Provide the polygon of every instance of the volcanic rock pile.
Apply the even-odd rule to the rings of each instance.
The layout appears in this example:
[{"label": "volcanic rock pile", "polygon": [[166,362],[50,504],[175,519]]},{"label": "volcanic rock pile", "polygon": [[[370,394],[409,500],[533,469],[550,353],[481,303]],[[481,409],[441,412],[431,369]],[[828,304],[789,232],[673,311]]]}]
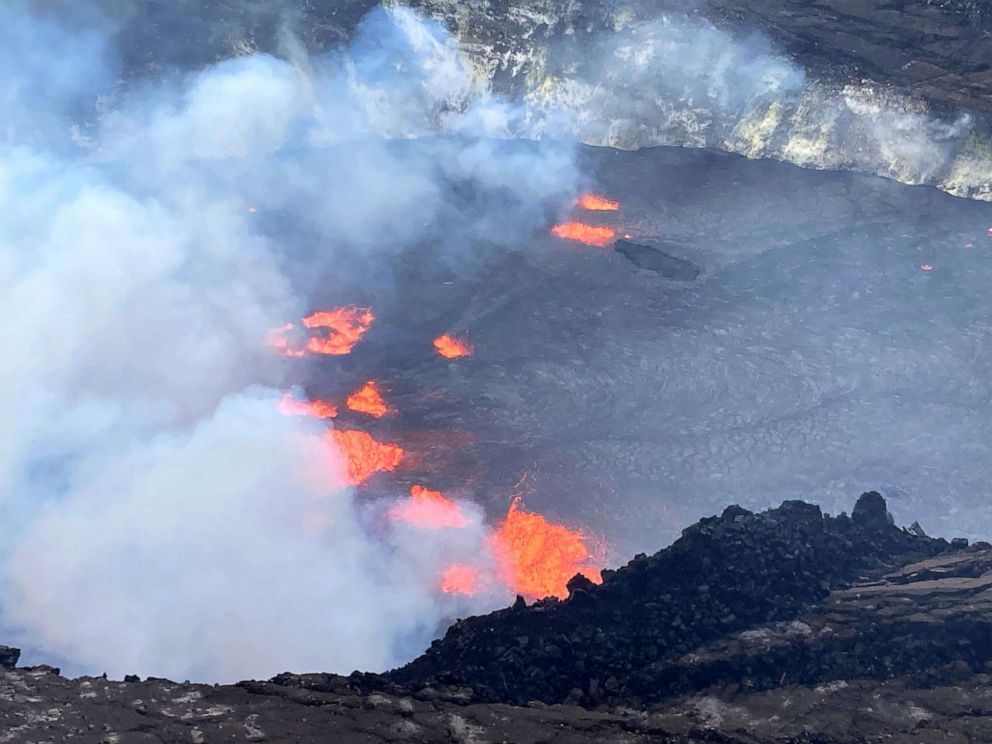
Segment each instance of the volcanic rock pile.
[{"label": "volcanic rock pile", "polygon": [[759,515],[734,506],[687,529],[671,547],[608,572],[599,586],[578,575],[570,584],[568,600],[517,601],[512,608],[458,622],[419,659],[386,675],[282,674],[270,681],[211,686],[130,677],[123,683],[100,678],[64,679],[50,667],[16,669],[18,651],[0,646],[0,742],[69,739],[85,742],[346,741],[548,741],[781,742],[830,744],[848,742],[989,741],[992,719],[992,544],[928,538],[919,527],[895,528],[880,494],[863,494],[849,516],[825,517],[816,506],[793,500]]},{"label": "volcanic rock pile", "polygon": [[605,572],[600,587],[579,576],[569,584],[570,596],[565,602],[547,600],[526,608],[521,601],[511,609],[457,623],[424,656],[386,677],[403,684],[451,684],[471,687],[475,699],[523,704],[532,699],[548,703],[644,705],[666,698],[689,687],[705,687],[709,680],[694,667],[690,674],[677,660],[701,645],[758,624],[789,621],[836,589],[875,573],[936,556],[953,548],[951,544],[898,529],[889,524],[884,499],[875,492],[862,495],[850,516],[824,517],[819,508],[796,500],[759,515],[731,506],[720,517],[705,519],[689,529],[672,546],[651,557],[640,555],[622,569]]}]

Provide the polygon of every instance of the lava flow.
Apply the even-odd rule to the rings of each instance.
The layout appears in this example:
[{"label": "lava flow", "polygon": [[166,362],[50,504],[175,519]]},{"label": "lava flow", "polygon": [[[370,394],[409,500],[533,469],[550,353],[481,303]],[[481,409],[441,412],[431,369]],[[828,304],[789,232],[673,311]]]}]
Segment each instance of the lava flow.
[{"label": "lava flow", "polygon": [[306,401],[296,400],[288,393],[283,396],[278,405],[279,412],[286,415],[311,416],[322,419],[335,418],[338,414],[338,410],[335,404],[320,399]]},{"label": "lava flow", "polygon": [[305,356],[305,349],[295,348],[291,347],[287,334],[295,328],[294,323],[288,323],[283,326],[269,331],[265,338],[265,344],[273,349],[282,356],[297,358]]},{"label": "lava flow", "polygon": [[569,222],[554,226],[551,231],[556,237],[571,240],[598,247],[607,247],[615,237],[616,233],[614,229],[604,226],[595,226],[580,222]]},{"label": "lava flow", "polygon": [[380,443],[367,433],[355,430],[347,430],[336,429],[328,433],[345,459],[347,470],[347,482],[351,485],[360,485],[377,472],[390,472],[396,470],[404,456],[404,451],[399,445],[391,443]]},{"label": "lava flow", "polygon": [[307,329],[324,328],[329,329],[330,333],[324,337],[311,337],[307,343],[307,350],[317,354],[334,355],[348,355],[368,330],[375,319],[371,309],[354,306],[346,306],[326,311],[316,312],[304,319],[303,323]]},{"label": "lava flow", "polygon": [[380,418],[388,414],[391,410],[382,397],[381,392],[376,382],[370,380],[361,388],[347,397],[346,404],[348,409],[357,412]]},{"label": "lava flow", "polygon": [[470,356],[474,353],[473,347],[466,341],[453,336],[449,334],[443,334],[434,340],[433,344],[437,352],[442,356],[449,359]]},{"label": "lava flow", "polygon": [[459,528],[467,526],[468,521],[463,515],[458,505],[437,491],[430,490],[419,485],[412,485],[410,499],[390,510],[390,517],[395,520],[404,522],[425,529]]},{"label": "lava flow", "polygon": [[591,193],[588,193],[581,196],[578,202],[578,206],[584,210],[593,211],[618,211],[620,208],[620,203]]},{"label": "lava flow", "polygon": [[481,576],[478,570],[470,566],[462,565],[453,565],[445,570],[441,582],[441,591],[448,594],[463,595],[474,595],[478,593]]},{"label": "lava flow", "polygon": [[506,517],[493,538],[494,549],[501,566],[502,579],[519,593],[532,599],[553,596],[561,598],[568,595],[566,583],[579,572],[595,583],[602,583],[599,571],[591,564],[592,558],[582,534],[549,522],[539,514],[521,511],[518,498],[512,502]]}]

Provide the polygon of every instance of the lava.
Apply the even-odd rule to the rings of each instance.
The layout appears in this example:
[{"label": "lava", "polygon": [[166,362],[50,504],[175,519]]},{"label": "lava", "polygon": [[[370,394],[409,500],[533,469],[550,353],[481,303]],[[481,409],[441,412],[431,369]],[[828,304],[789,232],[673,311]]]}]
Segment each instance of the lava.
[{"label": "lava", "polygon": [[449,359],[470,356],[474,353],[473,347],[466,341],[453,336],[449,334],[443,334],[434,340],[433,344],[438,353],[442,356]]},{"label": "lava", "polygon": [[323,337],[311,337],[307,343],[307,350],[317,354],[332,355],[348,355],[368,330],[375,319],[371,309],[354,306],[346,306],[324,311],[315,312],[303,320],[304,326],[309,329],[329,329],[330,333]]},{"label": "lava", "polygon": [[501,566],[502,578],[519,594],[535,599],[550,596],[562,598],[568,594],[566,583],[577,573],[581,573],[595,583],[602,583],[599,571],[592,564],[592,558],[583,534],[549,522],[541,515],[520,510],[518,497],[512,502],[506,517],[493,537],[494,549]]},{"label": "lava", "polygon": [[557,237],[599,247],[606,247],[615,238],[616,232],[612,228],[604,226],[595,226],[580,222],[569,222],[553,226],[552,233]]},{"label": "lava", "polygon": [[394,507],[390,512],[390,517],[395,520],[402,521],[415,526],[427,529],[458,528],[465,527],[468,523],[457,504],[446,497],[440,492],[430,490],[419,485],[412,485],[410,499],[401,504]]},{"label": "lava", "polygon": [[266,334],[265,340],[265,344],[273,349],[278,353],[283,356],[298,358],[303,357],[306,353],[304,349],[294,348],[291,346],[289,340],[286,335],[296,327],[293,323],[288,323],[280,327],[273,329]]},{"label": "lava", "polygon": [[388,414],[391,410],[382,397],[381,392],[376,382],[370,380],[361,388],[347,397],[346,404],[348,409],[357,412],[380,418]]},{"label": "lava", "polygon": [[578,202],[578,206],[584,210],[595,211],[618,211],[620,208],[620,203],[594,194],[588,193],[581,196]]},{"label": "lava", "polygon": [[284,415],[311,416],[322,419],[334,418],[339,414],[336,405],[328,401],[320,400],[297,400],[287,393],[283,396],[278,405],[278,411]]},{"label": "lava", "polygon": [[462,565],[452,565],[444,571],[441,582],[441,591],[448,594],[465,595],[473,595],[478,593],[479,589],[480,575],[478,571],[470,566]]},{"label": "lava", "polygon": [[346,460],[347,470],[347,482],[352,485],[360,485],[377,472],[390,472],[395,470],[403,460],[404,451],[398,444],[377,442],[371,435],[361,431],[336,429],[328,433]]}]

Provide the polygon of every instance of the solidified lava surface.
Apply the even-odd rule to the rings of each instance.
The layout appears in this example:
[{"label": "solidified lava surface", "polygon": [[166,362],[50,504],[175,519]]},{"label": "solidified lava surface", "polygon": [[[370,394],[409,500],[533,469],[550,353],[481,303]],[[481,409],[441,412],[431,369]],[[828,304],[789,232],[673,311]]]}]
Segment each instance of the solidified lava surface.
[{"label": "solidified lava surface", "polygon": [[[989,428],[990,313],[985,297],[992,280],[992,206],[877,178],[841,173],[813,172],[770,161],[753,161],[713,151],[660,148],[631,152],[586,148],[581,155],[598,193],[622,203],[620,211],[578,214],[586,222],[611,226],[637,244],[660,247],[701,270],[694,282],[675,281],[637,266],[620,253],[539,234],[511,249],[464,246],[474,263],[469,269],[432,263],[428,249],[396,258],[381,296],[340,285],[327,294],[327,302],[354,301],[376,306],[377,325],[347,360],[321,360],[309,368],[308,390],[331,398],[375,378],[396,414],[362,426],[402,444],[409,454],[403,468],[368,483],[373,494],[419,483],[480,501],[498,519],[515,493],[532,509],[601,537],[622,554],[663,544],[694,519],[721,509],[735,493],[747,508],[763,508],[788,498],[806,497],[836,514],[865,483],[884,491],[897,518],[919,518],[932,532],[979,536],[992,527],[987,485],[992,476]],[[431,352],[432,338],[449,331],[467,336],[476,351],[472,357],[448,361]]]}]

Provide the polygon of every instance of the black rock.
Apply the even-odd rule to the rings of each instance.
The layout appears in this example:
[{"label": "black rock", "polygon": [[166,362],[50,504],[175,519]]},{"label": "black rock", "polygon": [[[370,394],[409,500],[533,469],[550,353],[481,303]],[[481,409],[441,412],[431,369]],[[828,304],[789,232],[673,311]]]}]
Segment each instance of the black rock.
[{"label": "black rock", "polygon": [[15,669],[21,653],[20,649],[0,645],[0,668],[11,670]]},{"label": "black rock", "polygon": [[884,498],[877,492],[872,491],[864,494],[859,498],[852,511],[851,518],[856,524],[871,529],[883,530],[892,525],[892,519],[887,510]]},{"label": "black rock", "polygon": [[[644,268],[658,273],[667,278],[684,281],[693,281],[700,275],[700,268],[689,261],[672,256],[658,248],[639,244],[626,240],[618,240],[614,245],[615,249],[640,268]],[[665,244],[677,248],[675,244]]]}]

